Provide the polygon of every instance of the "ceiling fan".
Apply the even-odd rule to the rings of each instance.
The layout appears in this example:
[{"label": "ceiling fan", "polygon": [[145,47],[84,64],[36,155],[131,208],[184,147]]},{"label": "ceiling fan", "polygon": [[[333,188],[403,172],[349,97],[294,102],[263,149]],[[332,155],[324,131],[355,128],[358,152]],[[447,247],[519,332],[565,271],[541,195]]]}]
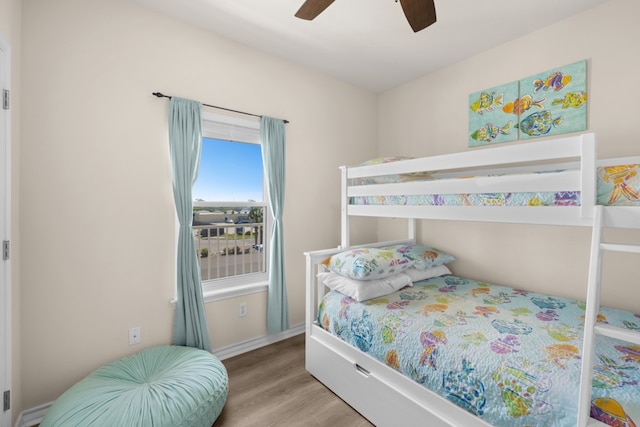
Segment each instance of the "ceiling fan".
[{"label": "ceiling fan", "polygon": [[[399,0],[401,4],[404,13],[410,25],[414,32],[420,31],[436,22],[436,16],[434,0]],[[325,10],[328,6],[332,4],[335,0],[306,0],[294,16],[307,20],[312,20]]]}]

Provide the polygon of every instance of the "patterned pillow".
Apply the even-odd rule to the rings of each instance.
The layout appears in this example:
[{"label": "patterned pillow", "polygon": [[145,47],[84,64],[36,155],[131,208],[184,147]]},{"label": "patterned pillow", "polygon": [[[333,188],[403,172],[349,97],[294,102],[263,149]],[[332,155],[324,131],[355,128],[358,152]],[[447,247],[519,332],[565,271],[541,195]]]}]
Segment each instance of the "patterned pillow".
[{"label": "patterned pillow", "polygon": [[455,257],[450,254],[429,246],[414,244],[412,245],[397,245],[384,248],[385,249],[394,251],[401,254],[412,262],[412,267],[413,267],[419,270],[423,270],[449,263],[455,261]]},{"label": "patterned pillow", "polygon": [[333,272],[352,279],[361,280],[373,280],[388,277],[402,272],[411,266],[413,262],[403,254],[393,249],[385,248],[360,248],[349,250],[332,256],[326,263],[329,270]]}]

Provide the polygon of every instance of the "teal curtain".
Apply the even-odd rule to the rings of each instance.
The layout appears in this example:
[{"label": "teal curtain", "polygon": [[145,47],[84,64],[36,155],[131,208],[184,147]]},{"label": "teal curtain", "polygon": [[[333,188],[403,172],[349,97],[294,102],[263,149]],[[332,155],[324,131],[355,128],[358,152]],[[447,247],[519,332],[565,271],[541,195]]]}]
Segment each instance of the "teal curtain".
[{"label": "teal curtain", "polygon": [[262,116],[261,121],[261,141],[263,165],[267,179],[267,191],[272,215],[274,220],[270,239],[269,278],[267,316],[267,327],[269,332],[276,333],[289,329],[288,308],[285,275],[283,224],[283,216],[285,185],[285,125],[283,120]]},{"label": "teal curtain", "polygon": [[192,197],[192,189],[197,177],[200,159],[202,139],[201,103],[172,96],[169,107],[169,138],[173,175],[173,192],[179,224],[179,232],[177,256],[177,300],[175,314],[173,344],[198,348],[211,352],[211,347],[203,301],[200,270],[197,258],[192,227],[193,210]]}]

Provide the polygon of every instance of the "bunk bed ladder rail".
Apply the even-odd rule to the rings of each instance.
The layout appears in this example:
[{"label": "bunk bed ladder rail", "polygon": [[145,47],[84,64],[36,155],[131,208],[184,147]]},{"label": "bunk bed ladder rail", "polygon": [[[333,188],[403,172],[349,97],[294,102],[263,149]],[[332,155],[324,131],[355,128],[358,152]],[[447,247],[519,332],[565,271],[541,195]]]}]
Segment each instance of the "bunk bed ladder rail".
[{"label": "bunk bed ladder rail", "polygon": [[607,336],[640,345],[640,332],[609,325],[597,323],[597,316],[599,312],[602,270],[602,255],[604,251],[610,251],[634,253],[640,254],[640,245],[628,245],[603,242],[603,229],[609,225],[605,218],[605,209],[620,209],[618,208],[606,208],[599,205],[595,207],[590,258],[590,262],[586,308],[580,384],[578,414],[578,427],[597,425],[605,425],[590,418],[592,381],[593,377],[593,367],[596,335]]}]

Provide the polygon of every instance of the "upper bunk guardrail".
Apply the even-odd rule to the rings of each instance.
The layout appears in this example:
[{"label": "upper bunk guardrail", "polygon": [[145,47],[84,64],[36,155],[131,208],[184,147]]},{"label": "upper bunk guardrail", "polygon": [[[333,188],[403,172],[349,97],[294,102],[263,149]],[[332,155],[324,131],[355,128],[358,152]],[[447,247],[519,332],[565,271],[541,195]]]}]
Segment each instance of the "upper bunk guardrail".
[{"label": "upper bunk guardrail", "polygon": [[[430,218],[464,220],[589,226],[593,217],[593,211],[596,201],[596,141],[593,132],[577,135],[498,147],[364,166],[342,167],[343,223],[348,221],[349,216],[374,216],[408,218]],[[451,194],[526,192],[562,192],[576,191],[581,193],[581,206],[561,206],[562,212],[554,206],[535,206],[534,210],[526,206],[411,206],[357,205],[349,203],[352,197],[370,196]],[[362,184],[359,179],[430,171],[435,179],[429,180],[386,183]]]},{"label": "upper bunk guardrail", "polygon": [[475,172],[492,169],[507,171],[509,166],[538,163],[543,165],[554,162],[583,159],[587,160],[592,159],[595,167],[595,136],[591,133],[585,134],[498,147],[411,159],[372,165],[342,167],[347,169],[347,179],[363,178],[396,174],[423,172],[431,172],[441,174],[448,171],[463,171],[470,168]]}]

